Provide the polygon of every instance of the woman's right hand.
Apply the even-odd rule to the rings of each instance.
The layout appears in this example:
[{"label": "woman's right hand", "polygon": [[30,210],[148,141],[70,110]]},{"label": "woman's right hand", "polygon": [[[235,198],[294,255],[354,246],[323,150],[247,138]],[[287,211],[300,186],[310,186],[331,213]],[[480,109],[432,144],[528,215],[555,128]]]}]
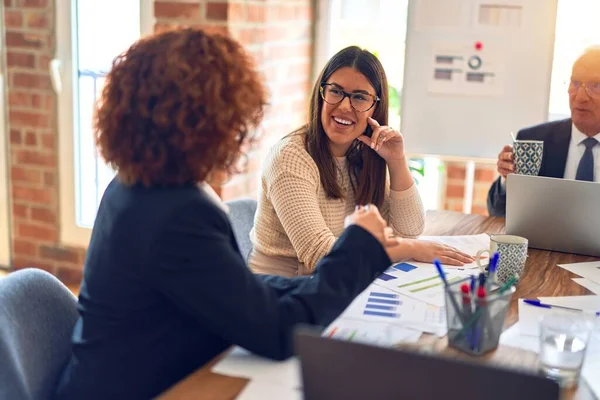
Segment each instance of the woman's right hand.
[{"label": "woman's right hand", "polygon": [[465,253],[453,247],[436,242],[423,240],[410,240],[412,249],[411,254],[411,258],[420,262],[433,262],[434,259],[439,259],[442,264],[453,266],[460,266],[471,263],[475,261],[475,257]]},{"label": "woman's right hand", "polygon": [[372,204],[366,206],[358,207],[356,211],[347,217],[346,224],[354,224],[359,226],[368,231],[372,235],[386,248],[392,247],[398,245],[398,241],[392,237],[392,230],[387,227],[387,223],[381,216],[376,206]]}]

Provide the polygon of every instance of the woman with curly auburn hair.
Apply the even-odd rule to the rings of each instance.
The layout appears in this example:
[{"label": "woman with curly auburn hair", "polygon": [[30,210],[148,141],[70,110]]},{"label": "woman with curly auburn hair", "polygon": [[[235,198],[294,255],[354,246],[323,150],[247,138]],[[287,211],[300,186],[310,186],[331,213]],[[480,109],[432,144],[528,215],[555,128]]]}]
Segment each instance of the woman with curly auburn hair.
[{"label": "woman with curly auburn hair", "polygon": [[289,279],[275,276],[256,276],[248,269],[239,250],[223,204],[205,182],[212,175],[233,171],[243,146],[260,120],[266,99],[265,91],[248,55],[234,39],[193,29],[181,29],[141,39],[115,60],[106,81],[95,119],[96,140],[101,154],[117,173],[101,200],[86,257],[78,307],[80,315],[73,332],[72,353],[58,385],[57,399],[153,398],[235,343],[266,358],[283,359],[292,355],[292,334],[295,324],[328,325],[390,262],[386,250],[395,243],[386,239],[389,231],[375,206],[364,208],[351,215],[348,227],[330,253],[321,260],[313,277]]}]

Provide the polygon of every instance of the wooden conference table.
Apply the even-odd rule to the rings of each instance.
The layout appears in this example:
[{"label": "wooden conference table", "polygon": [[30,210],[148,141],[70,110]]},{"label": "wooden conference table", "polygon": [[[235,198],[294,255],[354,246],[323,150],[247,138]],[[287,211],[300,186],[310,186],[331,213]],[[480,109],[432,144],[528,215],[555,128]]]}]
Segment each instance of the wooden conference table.
[{"label": "wooden conference table", "polygon": [[[592,293],[572,280],[575,275],[561,268],[556,268],[557,264],[599,260],[597,258],[563,253],[529,249],[529,255],[522,278],[513,297],[505,326],[507,327],[517,322],[517,298],[533,298],[541,296],[586,295]],[[165,392],[159,399],[234,399],[242,390],[249,380],[219,375],[210,371],[221,355],[209,364],[197,370]],[[475,215],[470,215],[448,211],[427,211],[425,235],[466,235],[484,233],[503,233],[505,228],[505,219]],[[472,357],[448,348],[446,338],[440,339],[431,335],[424,335],[417,345],[421,347],[435,350],[451,357],[465,358],[477,362],[489,362],[516,368],[535,370],[537,363],[537,355],[531,352],[500,345],[498,349],[482,358]],[[583,379],[577,388],[563,393],[562,399],[591,399],[595,398]]]}]

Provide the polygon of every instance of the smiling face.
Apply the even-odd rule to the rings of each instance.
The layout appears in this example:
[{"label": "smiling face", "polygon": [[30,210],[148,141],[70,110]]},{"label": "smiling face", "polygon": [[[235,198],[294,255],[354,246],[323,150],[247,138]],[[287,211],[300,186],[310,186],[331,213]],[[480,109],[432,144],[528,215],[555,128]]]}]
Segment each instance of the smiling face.
[{"label": "smiling face", "polygon": [[[351,105],[350,98],[346,96],[339,104],[329,104],[324,101],[321,111],[321,122],[324,130],[329,140],[329,146],[332,153],[335,157],[340,157],[344,156],[354,140],[364,133],[368,125],[367,118],[372,116],[377,105],[373,106],[370,110],[363,112],[356,111]],[[330,84],[326,88],[342,91],[349,93],[358,93],[367,95],[366,99],[373,99],[368,95],[377,96],[374,88],[369,81],[364,75],[353,68],[348,67],[338,68],[324,83]]]},{"label": "smiling face", "polygon": [[[569,90],[569,100],[572,118],[574,124],[580,131],[588,136],[593,136],[600,132],[600,99],[591,97],[587,92],[585,87],[582,85],[576,90]],[[591,85],[600,83],[600,50],[594,49],[586,53],[577,60],[573,67],[571,79],[572,82],[579,82],[587,85]]]}]

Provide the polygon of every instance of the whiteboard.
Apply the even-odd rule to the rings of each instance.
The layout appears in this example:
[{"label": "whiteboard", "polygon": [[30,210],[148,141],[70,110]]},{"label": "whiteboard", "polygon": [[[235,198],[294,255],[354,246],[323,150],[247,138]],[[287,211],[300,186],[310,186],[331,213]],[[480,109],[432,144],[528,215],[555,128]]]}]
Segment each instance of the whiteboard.
[{"label": "whiteboard", "polygon": [[557,0],[411,0],[409,4],[403,92],[401,130],[405,138],[407,151],[415,154],[473,158],[496,158],[502,147],[510,142],[510,132],[547,121],[557,6]]}]

